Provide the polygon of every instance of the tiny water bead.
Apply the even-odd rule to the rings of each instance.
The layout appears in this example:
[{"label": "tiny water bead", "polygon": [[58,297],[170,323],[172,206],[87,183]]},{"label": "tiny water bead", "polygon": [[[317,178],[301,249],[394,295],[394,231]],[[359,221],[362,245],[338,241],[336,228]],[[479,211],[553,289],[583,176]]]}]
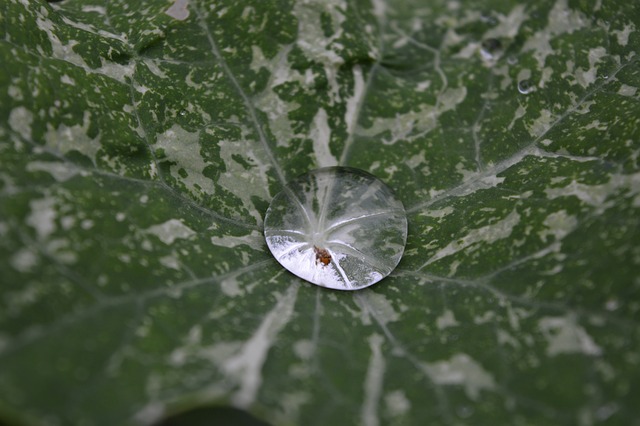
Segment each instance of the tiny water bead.
[{"label": "tiny water bead", "polygon": [[518,91],[522,94],[526,94],[531,93],[534,89],[535,88],[531,81],[527,79],[526,79],[519,81],[517,85]]},{"label": "tiny water bead", "polygon": [[407,222],[406,213],[402,204],[387,185],[373,175],[357,169],[344,167],[328,167],[314,170],[295,179],[274,197],[266,213],[264,224],[264,232],[267,244],[271,252],[280,264],[295,275],[317,285],[340,290],[357,290],[374,284],[390,274],[399,262],[403,254],[407,236]]}]

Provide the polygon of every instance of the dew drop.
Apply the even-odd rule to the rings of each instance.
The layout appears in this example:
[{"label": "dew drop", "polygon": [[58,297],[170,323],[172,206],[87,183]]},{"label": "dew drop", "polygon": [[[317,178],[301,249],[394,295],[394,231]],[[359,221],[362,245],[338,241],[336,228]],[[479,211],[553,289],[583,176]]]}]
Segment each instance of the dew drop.
[{"label": "dew drop", "polygon": [[495,58],[500,54],[502,48],[502,44],[499,39],[493,38],[489,38],[482,41],[481,46],[481,50],[480,50],[482,57],[486,60],[491,60]]},{"label": "dew drop", "polygon": [[522,94],[526,94],[531,93],[534,89],[534,87],[532,83],[527,79],[523,79],[525,80],[520,80],[517,85],[518,91]]},{"label": "dew drop", "polygon": [[328,167],[314,170],[293,180],[273,199],[266,213],[264,224],[264,233],[268,247],[278,262],[295,275],[317,285],[339,290],[355,290],[370,286],[389,275],[399,262],[403,254],[407,236],[407,224],[406,213],[402,204],[394,195],[389,187],[372,175],[357,169],[342,167]]}]

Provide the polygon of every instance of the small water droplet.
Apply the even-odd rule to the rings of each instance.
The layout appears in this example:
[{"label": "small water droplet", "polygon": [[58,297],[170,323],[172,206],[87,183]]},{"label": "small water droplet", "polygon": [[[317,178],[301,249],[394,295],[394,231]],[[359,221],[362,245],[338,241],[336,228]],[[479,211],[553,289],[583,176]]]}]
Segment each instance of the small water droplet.
[{"label": "small water droplet", "polygon": [[524,80],[519,81],[517,87],[518,87],[518,91],[522,94],[526,94],[531,93],[534,89],[534,85],[528,79],[524,79]]},{"label": "small water droplet", "polygon": [[399,262],[403,254],[407,236],[407,224],[406,213],[402,204],[394,195],[389,187],[372,175],[357,169],[341,167],[329,167],[311,171],[287,184],[283,190],[274,197],[265,215],[264,232],[268,247],[278,262],[292,273],[315,284],[333,289],[354,290],[370,286],[389,275]]},{"label": "small water droplet", "polygon": [[181,116],[186,116],[187,112],[185,109],[184,109],[180,111],[179,114]]},{"label": "small water droplet", "polygon": [[517,57],[513,55],[511,55],[507,57],[507,63],[510,65],[515,65],[518,61]]},{"label": "small water droplet", "polygon": [[481,51],[480,49],[481,54],[485,59],[490,60],[499,55],[502,48],[502,44],[499,39],[493,38],[489,38],[482,41],[481,46]]}]

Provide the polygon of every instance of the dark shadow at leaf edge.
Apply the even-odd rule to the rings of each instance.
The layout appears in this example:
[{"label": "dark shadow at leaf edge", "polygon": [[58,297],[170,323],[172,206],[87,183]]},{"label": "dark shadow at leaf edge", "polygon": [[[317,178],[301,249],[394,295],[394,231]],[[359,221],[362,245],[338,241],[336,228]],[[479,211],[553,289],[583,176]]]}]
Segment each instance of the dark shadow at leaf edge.
[{"label": "dark shadow at leaf edge", "polygon": [[224,426],[228,425],[239,426],[271,426],[269,423],[262,421],[245,411],[236,408],[225,406],[207,406],[203,407],[199,407],[173,414],[155,424],[154,426]]}]

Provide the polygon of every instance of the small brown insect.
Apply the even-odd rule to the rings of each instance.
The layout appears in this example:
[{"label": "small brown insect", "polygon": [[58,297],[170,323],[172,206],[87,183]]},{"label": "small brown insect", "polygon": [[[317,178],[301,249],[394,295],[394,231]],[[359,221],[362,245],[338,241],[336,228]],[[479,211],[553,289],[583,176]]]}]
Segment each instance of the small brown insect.
[{"label": "small brown insect", "polygon": [[316,262],[320,262],[323,266],[327,266],[330,262],[331,260],[331,256],[329,252],[325,249],[319,248],[316,246],[314,246],[314,250],[316,254]]}]

